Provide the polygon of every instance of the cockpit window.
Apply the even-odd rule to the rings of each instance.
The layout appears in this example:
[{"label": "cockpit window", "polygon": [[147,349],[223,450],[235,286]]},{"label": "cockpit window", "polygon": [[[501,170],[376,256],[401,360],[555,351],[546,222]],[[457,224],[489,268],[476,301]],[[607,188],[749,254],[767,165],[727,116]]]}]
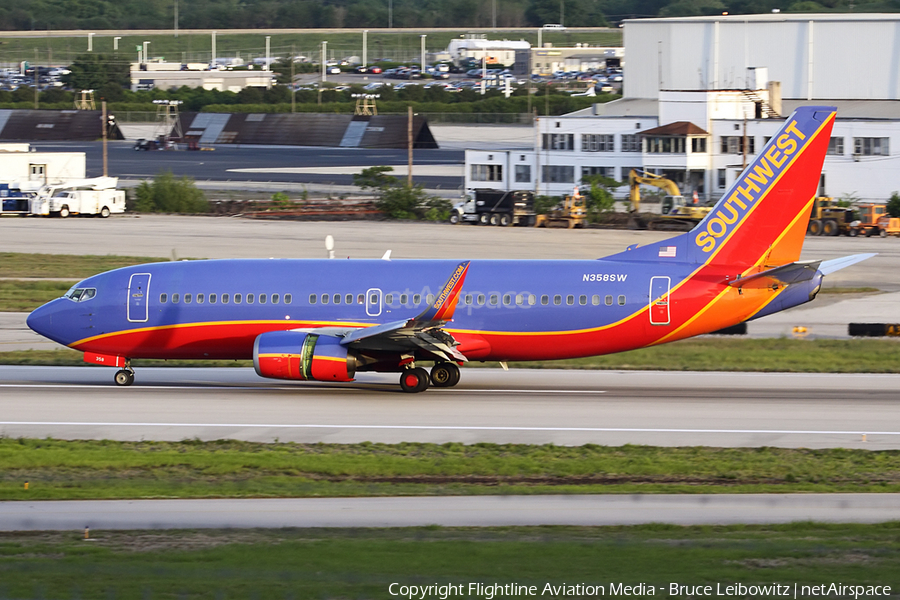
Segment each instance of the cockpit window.
[{"label": "cockpit window", "polygon": [[96,288],[84,288],[72,287],[65,295],[65,297],[75,302],[80,302],[87,301],[95,297],[96,293]]}]

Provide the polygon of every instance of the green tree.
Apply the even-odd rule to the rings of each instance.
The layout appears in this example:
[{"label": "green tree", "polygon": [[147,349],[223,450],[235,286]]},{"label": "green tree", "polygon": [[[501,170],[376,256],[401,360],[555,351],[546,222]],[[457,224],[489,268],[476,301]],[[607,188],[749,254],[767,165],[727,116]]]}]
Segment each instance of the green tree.
[{"label": "green tree", "polygon": [[203,192],[196,187],[193,180],[186,176],[177,178],[169,171],[163,171],[157,175],[153,182],[143,181],[135,190],[136,202],[131,209],[137,212],[202,213],[209,211],[209,205]]},{"label": "green tree", "polygon": [[126,60],[99,54],[87,54],[78,56],[69,68],[71,72],[63,77],[63,81],[71,88],[75,90],[91,89],[100,90],[111,84],[120,88],[126,88],[130,86],[130,69],[129,64]]},{"label": "green tree", "polygon": [[900,217],[900,193],[894,191],[886,205],[886,210],[889,216],[897,218]]},{"label": "green tree", "polygon": [[588,220],[593,223],[597,222],[601,219],[603,214],[612,211],[616,202],[611,190],[623,184],[611,178],[600,175],[587,176],[582,178],[582,183],[591,186],[586,196],[586,208]]},{"label": "green tree", "polygon": [[393,167],[385,166],[372,166],[353,176],[354,184],[364,189],[377,192],[376,208],[390,218],[411,220],[418,219],[423,219],[435,221],[443,221],[448,218],[453,204],[446,199],[430,196],[426,193],[421,185],[410,186],[387,173],[393,172]]}]

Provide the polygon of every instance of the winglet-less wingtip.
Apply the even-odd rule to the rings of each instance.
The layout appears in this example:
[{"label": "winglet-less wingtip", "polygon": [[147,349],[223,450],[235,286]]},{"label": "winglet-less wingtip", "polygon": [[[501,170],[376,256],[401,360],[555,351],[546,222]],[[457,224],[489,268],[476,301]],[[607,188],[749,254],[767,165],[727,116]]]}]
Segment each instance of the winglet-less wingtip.
[{"label": "winglet-less wingtip", "polygon": [[459,264],[455,270],[436,297],[434,303],[414,319],[418,321],[451,321],[453,316],[469,265],[469,260]]}]

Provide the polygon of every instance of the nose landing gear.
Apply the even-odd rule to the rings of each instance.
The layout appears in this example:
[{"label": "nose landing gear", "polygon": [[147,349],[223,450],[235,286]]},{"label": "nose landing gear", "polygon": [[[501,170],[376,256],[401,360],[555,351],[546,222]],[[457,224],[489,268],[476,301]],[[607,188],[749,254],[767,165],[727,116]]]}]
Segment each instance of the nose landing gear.
[{"label": "nose landing gear", "polygon": [[130,359],[126,359],[124,368],[117,371],[114,377],[115,383],[119,386],[129,386],[133,384],[135,377],[134,371],[131,367],[131,363]]}]

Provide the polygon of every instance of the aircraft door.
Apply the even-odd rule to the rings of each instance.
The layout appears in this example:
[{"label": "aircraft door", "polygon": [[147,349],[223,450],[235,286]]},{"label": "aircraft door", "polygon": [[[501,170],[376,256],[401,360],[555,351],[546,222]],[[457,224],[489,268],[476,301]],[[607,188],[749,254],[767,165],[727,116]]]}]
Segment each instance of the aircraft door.
[{"label": "aircraft door", "polygon": [[130,277],[128,290],[127,319],[130,322],[148,322],[148,317],[149,286],[151,275],[148,273],[136,273]]},{"label": "aircraft door", "polygon": [[656,276],[651,278],[649,300],[650,304],[649,311],[651,325],[668,325],[670,322],[670,298],[669,300],[671,278],[667,276]]},{"label": "aircraft door", "polygon": [[382,291],[378,288],[370,288],[366,293],[366,314],[369,316],[379,316],[382,311]]}]

